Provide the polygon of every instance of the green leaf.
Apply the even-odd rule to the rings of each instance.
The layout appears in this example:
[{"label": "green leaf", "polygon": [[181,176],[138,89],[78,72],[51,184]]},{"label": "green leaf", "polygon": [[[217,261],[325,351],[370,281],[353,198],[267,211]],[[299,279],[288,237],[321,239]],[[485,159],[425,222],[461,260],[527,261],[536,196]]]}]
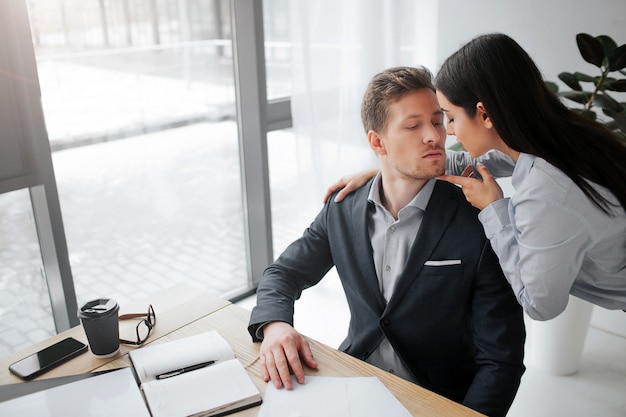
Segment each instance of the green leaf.
[{"label": "green leaf", "polygon": [[544,81],[545,86],[553,93],[558,93],[559,89],[558,85],[554,82],[548,81]]},{"label": "green leaf", "polygon": [[566,91],[568,92],[563,92],[559,93],[560,96],[581,104],[586,104],[590,97],[591,93],[586,92],[572,91]]},{"label": "green leaf", "polygon": [[605,80],[604,87],[605,89],[611,91],[622,92],[626,92],[626,79],[614,80],[616,79]]},{"label": "green leaf", "polygon": [[615,122],[620,129],[624,132],[626,132],[626,111],[616,112],[612,111],[609,109],[603,109],[603,113],[608,116],[614,119]]},{"label": "green leaf", "polygon": [[597,118],[597,116],[595,112],[591,110],[583,109],[570,109],[573,111],[588,118],[592,120],[596,120]]},{"label": "green leaf", "polygon": [[578,81],[585,82],[593,82],[594,84],[597,83],[597,77],[595,77],[579,72],[575,72],[574,75]]},{"label": "green leaf", "polygon": [[621,104],[609,96],[605,94],[596,94],[593,101],[593,104],[604,109],[610,110],[616,112],[621,112],[625,109]]},{"label": "green leaf", "polygon": [[609,71],[615,71],[620,70],[626,68],[626,43],[616,49],[607,57],[608,61],[608,65],[607,66]]},{"label": "green leaf", "polygon": [[588,34],[584,33],[579,33],[576,37],[577,44],[580,52],[584,60],[600,68],[602,66],[605,56],[603,47],[600,41],[592,36]]},{"label": "green leaf", "polygon": [[605,56],[609,56],[617,47],[617,43],[609,36],[605,35],[600,35],[595,38],[602,44]]},{"label": "green leaf", "polygon": [[558,75],[559,79],[564,82],[567,86],[576,91],[582,91],[582,87],[578,81],[578,80],[574,74],[567,72],[563,72]]}]

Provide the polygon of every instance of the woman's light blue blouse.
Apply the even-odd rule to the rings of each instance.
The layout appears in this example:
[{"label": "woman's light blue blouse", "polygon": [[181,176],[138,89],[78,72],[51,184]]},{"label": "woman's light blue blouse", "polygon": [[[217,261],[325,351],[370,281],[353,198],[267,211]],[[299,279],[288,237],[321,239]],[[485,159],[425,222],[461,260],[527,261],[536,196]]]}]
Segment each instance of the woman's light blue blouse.
[{"label": "woman's light blue blouse", "polygon": [[613,194],[599,186],[593,187],[617,206],[612,208],[612,216],[605,214],[561,171],[541,158],[521,153],[513,171],[512,182],[515,192],[512,197],[496,201],[481,211],[479,218],[516,296],[526,313],[533,319],[546,320],[554,318],[565,309],[570,294],[608,309],[626,309],[626,213]]}]

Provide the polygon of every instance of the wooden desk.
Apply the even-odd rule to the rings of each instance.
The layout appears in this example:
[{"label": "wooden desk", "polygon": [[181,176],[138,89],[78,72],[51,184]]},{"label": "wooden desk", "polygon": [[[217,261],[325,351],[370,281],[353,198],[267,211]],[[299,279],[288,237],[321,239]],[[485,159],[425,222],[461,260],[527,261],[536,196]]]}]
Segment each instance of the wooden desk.
[{"label": "wooden desk", "polygon": [[[177,286],[132,307],[134,312],[142,311],[152,302],[157,314],[157,325],[149,339],[151,344],[162,343],[213,329],[217,330],[229,343],[263,395],[266,387],[260,376],[260,365],[258,359],[260,345],[252,342],[247,330],[249,315],[247,310],[192,287],[184,286]],[[306,369],[306,375],[337,376],[377,376],[414,416],[480,416],[483,415],[359,360],[309,338],[313,353],[318,363],[318,370]],[[113,369],[130,366],[127,353],[131,348],[124,346],[116,357],[107,359],[98,359],[90,354],[85,354],[40,377],[42,378]],[[44,342],[10,357],[0,362],[0,385],[21,381],[8,372],[8,365],[18,359],[49,345],[55,341],[70,335],[81,340],[87,340],[80,326],[62,333]],[[256,407],[232,415],[238,417],[256,417],[260,408]]]}]

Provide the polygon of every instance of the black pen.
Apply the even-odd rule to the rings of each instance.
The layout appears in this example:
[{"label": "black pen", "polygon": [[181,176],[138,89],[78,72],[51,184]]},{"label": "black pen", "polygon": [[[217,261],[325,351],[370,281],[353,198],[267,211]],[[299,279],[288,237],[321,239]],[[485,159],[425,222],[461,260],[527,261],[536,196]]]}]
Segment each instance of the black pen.
[{"label": "black pen", "polygon": [[179,375],[188,372],[203,368],[211,365],[215,363],[215,360],[194,365],[190,366],[181,368],[176,370],[163,373],[157,375],[155,379],[164,379]]}]

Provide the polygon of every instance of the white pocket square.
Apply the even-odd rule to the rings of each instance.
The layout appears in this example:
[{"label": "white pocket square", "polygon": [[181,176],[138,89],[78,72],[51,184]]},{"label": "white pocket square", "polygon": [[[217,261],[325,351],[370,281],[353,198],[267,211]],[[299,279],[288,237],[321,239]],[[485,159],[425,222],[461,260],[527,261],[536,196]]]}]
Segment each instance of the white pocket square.
[{"label": "white pocket square", "polygon": [[452,260],[436,260],[426,261],[424,265],[427,266],[442,266],[459,265],[462,263],[460,259],[454,259]]}]

